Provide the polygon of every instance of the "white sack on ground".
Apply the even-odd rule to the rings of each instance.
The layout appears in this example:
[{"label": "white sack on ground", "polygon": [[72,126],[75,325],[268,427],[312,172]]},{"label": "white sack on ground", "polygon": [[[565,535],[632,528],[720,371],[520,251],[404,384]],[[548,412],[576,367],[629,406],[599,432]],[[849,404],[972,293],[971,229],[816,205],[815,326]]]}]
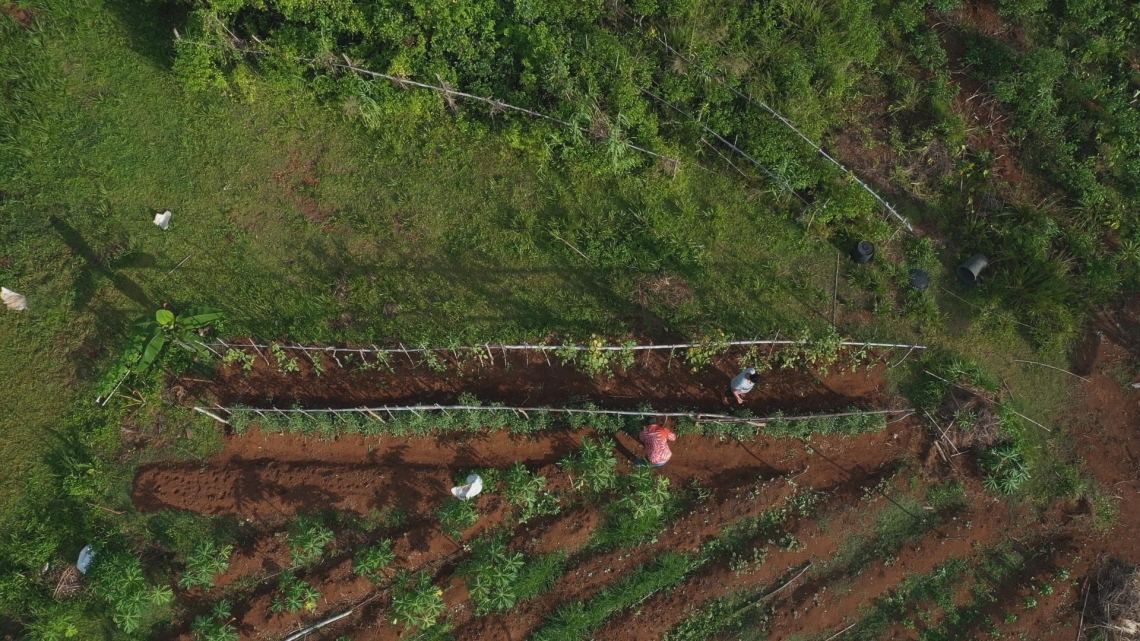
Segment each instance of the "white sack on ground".
[{"label": "white sack on ground", "polygon": [[467,477],[465,485],[454,487],[451,490],[453,495],[462,500],[466,500],[476,496],[483,490],[483,483],[481,477],[477,474],[472,474]]},{"label": "white sack on ground", "polygon": [[171,211],[166,211],[160,214],[156,214],[154,220],[154,224],[158,226],[163,230],[167,230],[169,226],[172,215]]},{"label": "white sack on ground", "polygon": [[27,310],[26,297],[18,293],[4,287],[0,287],[0,298],[9,309],[16,311],[22,311]]}]

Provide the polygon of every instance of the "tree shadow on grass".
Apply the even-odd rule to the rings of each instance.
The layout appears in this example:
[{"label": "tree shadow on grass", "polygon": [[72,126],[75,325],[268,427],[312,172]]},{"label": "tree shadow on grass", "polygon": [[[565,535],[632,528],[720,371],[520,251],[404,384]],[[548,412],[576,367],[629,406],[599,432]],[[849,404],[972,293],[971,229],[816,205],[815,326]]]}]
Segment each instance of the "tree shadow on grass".
[{"label": "tree shadow on grass", "polygon": [[174,38],[174,29],[184,30],[189,14],[189,6],[171,1],[158,3],[139,0],[107,0],[106,5],[118,18],[129,34],[129,45],[132,50],[146,58],[155,67],[166,70],[171,68],[175,59]]},{"label": "tree shadow on grass", "polygon": [[[81,257],[86,263],[76,286],[76,297],[73,303],[73,310],[83,309],[94,295],[97,288],[96,277],[100,276],[109,280],[118,292],[145,309],[153,309],[155,305],[140,285],[130,278],[114,271],[109,267],[76,229],[57,216],[51,216],[48,221],[75,256]],[[127,256],[130,261],[130,266],[145,268],[155,264],[154,258],[146,254],[134,253]]]}]

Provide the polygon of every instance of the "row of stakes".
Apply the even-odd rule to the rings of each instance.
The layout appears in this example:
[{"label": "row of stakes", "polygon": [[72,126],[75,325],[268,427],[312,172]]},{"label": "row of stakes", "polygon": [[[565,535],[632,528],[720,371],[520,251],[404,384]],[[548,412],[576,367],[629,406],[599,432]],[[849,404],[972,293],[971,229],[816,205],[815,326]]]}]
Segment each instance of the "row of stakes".
[{"label": "row of stakes", "polygon": [[[971,286],[977,284],[981,273],[989,264],[988,258],[984,254],[976,253],[956,268],[956,274],[958,278],[964,285]],[[852,258],[858,264],[868,264],[875,255],[875,247],[870,241],[858,241],[852,253]],[[909,283],[914,289],[924,290],[930,285],[930,279],[927,273],[920,269],[911,269]]]}]

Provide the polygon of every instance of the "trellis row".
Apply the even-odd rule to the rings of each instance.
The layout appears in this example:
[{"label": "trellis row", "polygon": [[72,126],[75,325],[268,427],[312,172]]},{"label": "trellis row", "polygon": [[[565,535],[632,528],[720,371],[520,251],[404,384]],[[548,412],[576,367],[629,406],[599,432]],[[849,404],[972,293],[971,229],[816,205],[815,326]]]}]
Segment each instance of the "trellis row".
[{"label": "trellis row", "polygon": [[[481,352],[496,349],[503,351],[586,351],[628,351],[671,350],[708,347],[723,347],[777,345],[806,345],[814,343],[792,340],[755,340],[729,341],[718,343],[683,343],[656,345],[603,346],[530,344],[512,345],[487,343],[482,345],[450,347],[379,348],[373,345],[368,348],[329,347],[278,344],[272,345],[252,343],[228,343],[217,339],[217,342],[203,343],[205,347],[268,349],[275,347],[284,350],[315,352],[361,354],[384,353],[396,354],[405,353],[474,351]],[[859,347],[889,349],[928,349],[923,345],[841,341],[839,347]]]},{"label": "trellis row", "polygon": [[667,412],[612,410],[572,408],[520,407],[469,405],[434,405],[425,405],[365,407],[349,408],[321,408],[317,409],[295,408],[285,409],[211,406],[213,407],[195,406],[194,410],[225,424],[230,422],[214,412],[219,410],[232,416],[237,413],[253,413],[263,416],[270,414],[333,414],[356,413],[382,421],[381,413],[409,412],[413,413],[435,411],[487,411],[512,412],[526,417],[529,412],[560,414],[611,415],[621,416],[690,418],[702,423],[742,423],[762,426],[770,422],[808,420],[855,416],[888,415],[892,414],[906,416],[916,413],[913,408],[858,411],[792,416],[746,417],[696,412]]}]

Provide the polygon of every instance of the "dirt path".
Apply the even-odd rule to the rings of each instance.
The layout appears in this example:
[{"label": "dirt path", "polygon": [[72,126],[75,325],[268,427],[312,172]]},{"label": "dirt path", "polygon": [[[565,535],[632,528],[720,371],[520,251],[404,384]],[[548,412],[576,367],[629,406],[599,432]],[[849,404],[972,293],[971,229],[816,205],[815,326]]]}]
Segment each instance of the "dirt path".
[{"label": "dirt path", "polygon": [[[327,358],[319,377],[305,356],[298,360],[299,371],[285,375],[258,358],[248,375],[236,364],[221,368],[215,380],[182,379],[171,382],[175,395],[223,405],[241,403],[253,406],[358,407],[363,405],[455,403],[462,393],[473,394],[480,399],[515,405],[561,406],[591,402],[608,409],[637,409],[645,406],[718,412],[727,409],[721,398],[731,378],[738,373],[738,351],[716,357],[711,365],[694,370],[677,355],[647,351],[637,356],[635,364],[608,377],[592,377],[536,353],[511,353],[504,365],[502,353],[495,353],[495,367],[450,362],[447,372],[435,372],[422,365],[414,366],[402,357],[392,362],[393,371],[362,370],[351,365],[343,368]],[[760,415],[781,411],[786,414],[845,409],[853,406],[887,408],[900,400],[890,396],[883,375],[887,367],[883,358],[902,359],[906,351],[895,353],[884,351],[873,353],[872,367],[841,373],[834,367],[820,377],[801,367],[766,372],[743,406]]]}]

